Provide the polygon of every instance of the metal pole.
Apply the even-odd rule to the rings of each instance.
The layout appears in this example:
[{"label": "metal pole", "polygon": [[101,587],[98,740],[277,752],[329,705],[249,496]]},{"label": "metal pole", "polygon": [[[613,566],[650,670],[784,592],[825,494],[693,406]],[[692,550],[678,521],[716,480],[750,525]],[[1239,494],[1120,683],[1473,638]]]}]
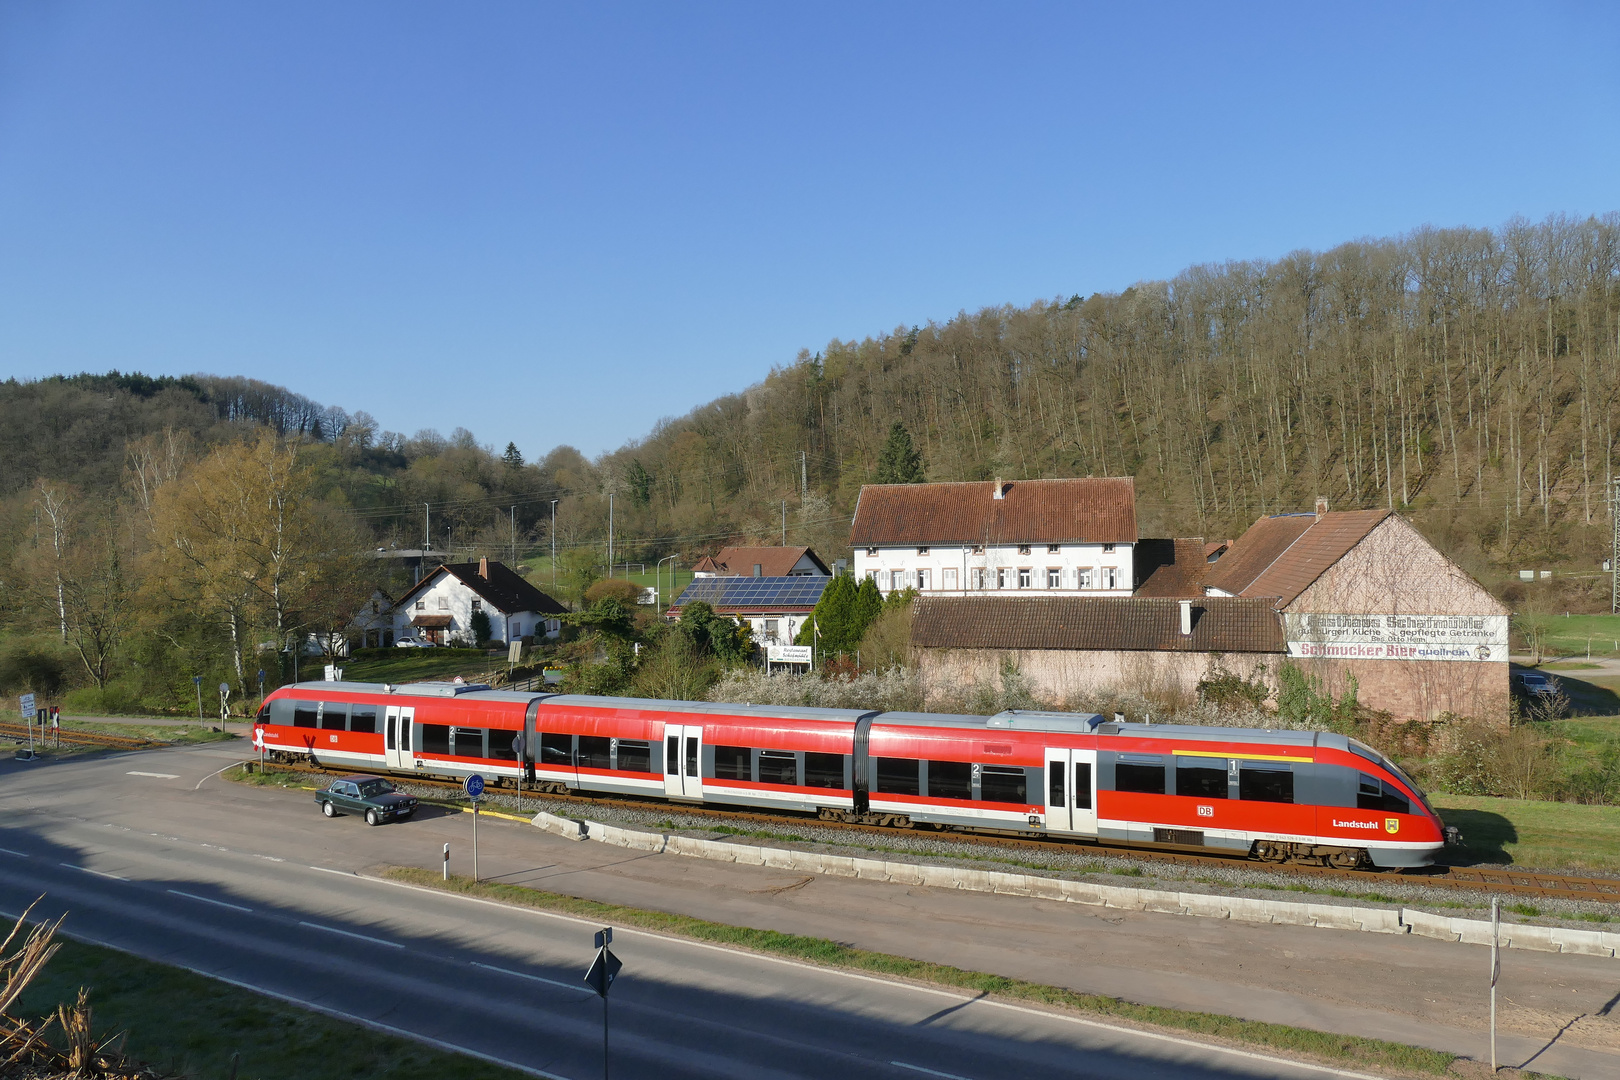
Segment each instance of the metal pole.
[{"label": "metal pole", "polygon": [[479,804],[478,799],[473,799],[473,879],[476,884],[479,880],[478,857],[478,834]]},{"label": "metal pole", "polygon": [[430,548],[431,544],[430,519],[430,504],[424,501],[424,538],[421,565],[425,570],[425,561],[427,557],[427,552]]},{"label": "metal pole", "polygon": [[450,856],[450,845],[447,841],[443,846],[443,880],[448,881],[448,867]]},{"label": "metal pole", "polygon": [[614,512],[614,495],[611,491],[609,495],[610,505],[610,512],[607,549],[609,578],[613,577],[614,552],[613,548]]},{"label": "metal pole", "polygon": [[200,692],[201,677],[198,676],[194,678],[194,685],[196,689],[198,710],[198,716],[200,724],[203,720],[203,714],[201,697]]},{"label": "metal pole", "polygon": [[782,500],[781,545],[785,547],[785,528],[786,506],[786,500]]},{"label": "metal pole", "polygon": [[1611,614],[1620,612],[1620,476],[1614,476],[1612,480],[1611,509],[1612,523],[1611,556],[1610,564],[1611,578]]},{"label": "metal pole", "polygon": [[515,527],[515,505],[509,509],[509,529],[511,537],[511,559],[514,564],[517,562],[516,550]]},{"label": "metal pole", "polygon": [[1497,1018],[1496,1001],[1496,989],[1499,973],[1499,898],[1493,895],[1491,907],[1492,942],[1491,947],[1490,1010],[1491,1070],[1493,1077],[1498,1070],[1496,1035]]},{"label": "metal pole", "polygon": [[609,1080],[608,1003],[607,995],[602,996],[603,1006],[603,1080]]}]

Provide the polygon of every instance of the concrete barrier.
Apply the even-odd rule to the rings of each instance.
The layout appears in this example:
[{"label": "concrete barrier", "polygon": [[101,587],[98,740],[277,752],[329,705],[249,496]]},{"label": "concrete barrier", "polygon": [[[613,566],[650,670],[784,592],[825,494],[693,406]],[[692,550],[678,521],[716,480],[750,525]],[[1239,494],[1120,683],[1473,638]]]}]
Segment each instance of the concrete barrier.
[{"label": "concrete barrier", "polygon": [[[793,871],[898,884],[994,893],[1127,910],[1376,933],[1407,934],[1472,944],[1490,944],[1489,922],[1440,916],[1410,908],[1368,908],[1110,886],[1089,882],[946,865],[940,866],[851,857],[669,835],[576,820],[540,812],[531,823],[548,832],[574,840],[593,840],[614,846]],[[1512,924],[1502,924],[1503,947],[1613,957],[1620,953],[1620,933]]]}]

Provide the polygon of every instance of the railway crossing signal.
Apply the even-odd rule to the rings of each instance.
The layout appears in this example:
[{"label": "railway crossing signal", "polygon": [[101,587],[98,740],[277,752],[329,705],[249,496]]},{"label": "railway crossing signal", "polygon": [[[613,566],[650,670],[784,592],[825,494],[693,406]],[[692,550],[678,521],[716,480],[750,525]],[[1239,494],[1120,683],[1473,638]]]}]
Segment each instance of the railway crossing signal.
[{"label": "railway crossing signal", "polygon": [[623,964],[609,949],[613,932],[611,927],[606,927],[596,933],[594,939],[597,953],[584,978],[601,998],[603,1003],[603,1079],[608,1080],[609,1075],[608,1056],[608,1015],[607,1004],[608,994],[615,979]]}]

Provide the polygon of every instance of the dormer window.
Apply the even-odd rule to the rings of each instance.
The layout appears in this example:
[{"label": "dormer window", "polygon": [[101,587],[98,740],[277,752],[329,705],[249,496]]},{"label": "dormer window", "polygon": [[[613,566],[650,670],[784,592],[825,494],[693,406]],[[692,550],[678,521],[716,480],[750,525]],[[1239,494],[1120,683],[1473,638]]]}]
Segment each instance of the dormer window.
[{"label": "dormer window", "polygon": [[1018,555],[1027,555],[1031,554],[1031,545],[1027,544],[1020,544],[1017,549]]},{"label": "dormer window", "polygon": [[930,552],[930,548],[927,546],[919,546],[917,549],[917,555],[922,556],[927,556]]}]

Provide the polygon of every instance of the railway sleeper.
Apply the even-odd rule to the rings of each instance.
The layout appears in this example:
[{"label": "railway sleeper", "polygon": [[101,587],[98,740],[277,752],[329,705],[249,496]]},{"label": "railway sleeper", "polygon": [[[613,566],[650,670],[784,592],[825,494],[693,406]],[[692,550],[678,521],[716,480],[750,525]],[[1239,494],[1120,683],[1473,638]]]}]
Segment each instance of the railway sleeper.
[{"label": "railway sleeper", "polygon": [[1263,862],[1323,866],[1341,870],[1376,869],[1365,849],[1317,845],[1276,841],[1255,841],[1251,849],[1250,857]]}]

